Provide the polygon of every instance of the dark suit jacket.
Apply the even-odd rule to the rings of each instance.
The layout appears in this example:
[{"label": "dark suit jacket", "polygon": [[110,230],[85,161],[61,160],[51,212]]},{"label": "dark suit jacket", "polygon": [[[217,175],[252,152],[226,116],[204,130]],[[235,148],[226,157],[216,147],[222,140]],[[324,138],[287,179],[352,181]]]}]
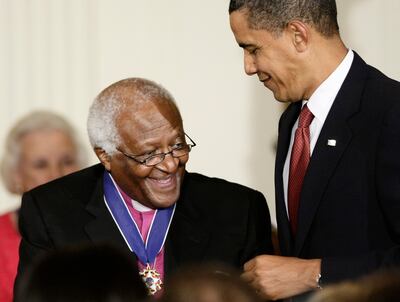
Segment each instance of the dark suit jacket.
[{"label": "dark suit jacket", "polygon": [[[300,199],[297,237],[292,239],[284,201],[282,176],[283,168],[289,146],[291,130],[299,114],[301,102],[291,104],[282,116],[279,125],[279,134],[275,175],[277,220],[281,252],[285,255],[296,256],[302,258],[322,258],[322,282],[336,281],[359,276],[381,267],[400,264],[400,84],[365,63],[356,53],[352,66],[331,108],[314,149],[304,181]],[[335,139],[337,143],[335,147],[327,145],[327,139]]]},{"label": "dark suit jacket", "polygon": [[[265,199],[261,193],[243,186],[215,178],[211,178],[198,174],[186,172],[181,192],[165,245],[165,272],[166,276],[175,269],[190,262],[214,261],[222,262],[240,268],[246,261],[259,254],[272,253],[270,214]],[[99,164],[48,183],[23,195],[20,216],[20,229],[22,237],[18,278],[39,252],[82,242],[107,242],[123,249],[128,248],[104,203],[102,178],[104,171],[103,166]]]}]

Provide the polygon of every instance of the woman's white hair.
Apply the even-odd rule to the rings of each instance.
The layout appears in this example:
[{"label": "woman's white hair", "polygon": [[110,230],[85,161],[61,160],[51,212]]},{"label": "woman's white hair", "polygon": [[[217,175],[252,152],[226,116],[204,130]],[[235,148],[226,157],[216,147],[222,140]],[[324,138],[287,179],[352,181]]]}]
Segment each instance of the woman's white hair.
[{"label": "woman's white hair", "polygon": [[179,114],[174,98],[164,87],[150,80],[142,78],[129,78],[117,82],[104,89],[95,99],[89,110],[87,125],[87,129],[90,142],[93,148],[98,148],[103,149],[108,155],[112,155],[118,150],[116,149],[122,142],[116,124],[119,114],[128,108],[132,108],[132,105],[137,106],[144,102],[150,101],[167,102],[173,104]]},{"label": "woman's white hair", "polygon": [[6,188],[12,193],[20,193],[14,181],[13,175],[17,168],[19,163],[21,151],[20,145],[21,139],[24,136],[35,131],[48,130],[58,130],[70,137],[76,151],[78,164],[81,168],[87,164],[87,155],[75,130],[69,122],[61,116],[52,112],[42,110],[38,110],[30,113],[19,119],[9,131],[6,139],[3,157],[0,164],[1,175]]}]

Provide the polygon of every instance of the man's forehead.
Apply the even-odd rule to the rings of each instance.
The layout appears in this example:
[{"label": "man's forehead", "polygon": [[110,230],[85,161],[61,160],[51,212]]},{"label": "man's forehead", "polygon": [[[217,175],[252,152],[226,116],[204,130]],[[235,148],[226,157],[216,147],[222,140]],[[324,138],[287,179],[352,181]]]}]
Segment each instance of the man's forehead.
[{"label": "man's forehead", "polygon": [[139,100],[131,102],[126,102],[123,110],[119,114],[117,119],[129,119],[133,121],[137,121],[144,122],[147,120],[152,121],[165,119],[175,123],[175,120],[180,120],[180,114],[175,104],[171,101],[165,99],[159,98],[153,98],[146,100]]},{"label": "man's forehead", "polygon": [[239,45],[240,46],[244,48],[250,44],[249,40],[250,40],[251,36],[257,31],[254,29],[250,28],[247,17],[247,15],[242,13],[241,11],[234,11],[230,16],[230,22],[231,28]]},{"label": "man's forehead", "polygon": [[236,31],[238,27],[242,27],[246,25],[247,24],[243,24],[246,19],[244,15],[239,11],[234,11],[229,15],[229,19],[231,28],[234,32]]},{"label": "man's forehead", "polygon": [[151,102],[147,102],[139,108],[127,108],[117,116],[117,127],[120,133],[123,138],[137,142],[153,138],[161,135],[165,136],[170,134],[170,132],[177,132],[174,135],[178,135],[183,132],[183,128],[181,119],[179,113],[174,105],[170,103]]}]

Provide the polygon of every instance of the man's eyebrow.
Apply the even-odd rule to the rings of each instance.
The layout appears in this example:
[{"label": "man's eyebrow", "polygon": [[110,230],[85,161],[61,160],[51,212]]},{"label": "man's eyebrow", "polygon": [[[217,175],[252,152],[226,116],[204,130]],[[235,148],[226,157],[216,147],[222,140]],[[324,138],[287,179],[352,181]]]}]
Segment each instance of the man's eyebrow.
[{"label": "man's eyebrow", "polygon": [[254,45],[245,43],[238,43],[239,47],[243,48],[244,49],[251,47],[254,47]]}]

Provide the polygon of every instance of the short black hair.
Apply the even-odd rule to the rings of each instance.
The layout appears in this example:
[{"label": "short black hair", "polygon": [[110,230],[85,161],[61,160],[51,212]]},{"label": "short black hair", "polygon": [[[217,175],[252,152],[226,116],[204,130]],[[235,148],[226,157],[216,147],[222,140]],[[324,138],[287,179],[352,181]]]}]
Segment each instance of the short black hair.
[{"label": "short black hair", "polygon": [[231,0],[229,6],[229,13],[240,10],[247,11],[249,26],[254,29],[264,29],[276,34],[280,34],[291,20],[298,20],[310,24],[319,32],[324,36],[329,37],[339,33],[339,28],[337,20],[336,0]]}]

